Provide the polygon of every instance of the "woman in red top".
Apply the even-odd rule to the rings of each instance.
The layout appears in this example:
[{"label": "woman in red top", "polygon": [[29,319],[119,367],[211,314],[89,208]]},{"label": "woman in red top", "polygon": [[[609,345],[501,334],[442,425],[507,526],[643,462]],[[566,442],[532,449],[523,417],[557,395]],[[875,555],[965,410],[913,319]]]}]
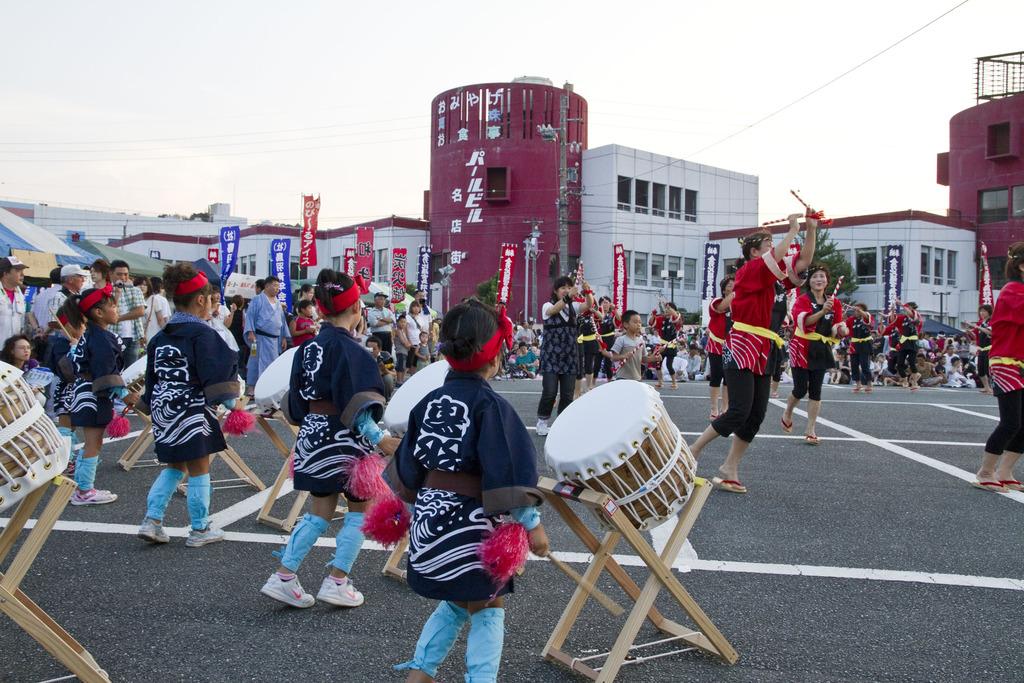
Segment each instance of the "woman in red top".
[{"label": "woman in red top", "polygon": [[292,346],[297,347],[306,341],[314,338],[317,333],[316,321],[313,317],[314,311],[313,303],[311,300],[303,299],[296,304],[295,310],[297,315],[290,325],[290,330],[292,337]]},{"label": "woman in red top", "polygon": [[832,296],[826,294],[829,272],[825,265],[819,264],[809,269],[808,292],[797,299],[793,308],[794,332],[789,345],[790,363],[793,376],[794,386],[781,420],[783,429],[787,433],[791,432],[793,411],[805,395],[809,396],[807,412],[808,421],[805,433],[805,442],[816,446],[819,442],[814,429],[821,405],[821,389],[826,371],[835,367],[833,347],[838,341],[838,337],[846,335],[848,331],[842,319],[842,305]]},{"label": "woman in red top", "polygon": [[738,465],[760,427],[765,415],[769,398],[771,373],[779,355],[771,349],[782,347],[782,339],[771,328],[776,281],[784,281],[789,288],[804,284],[799,273],[806,269],[813,257],[817,222],[814,218],[806,217],[806,237],[801,253],[787,256],[787,252],[800,228],[800,214],[792,214],[789,218],[790,227],[781,242],[775,246],[770,232],[761,231],[744,238],[742,248],[744,263],[736,273],[731,309],[733,324],[723,347],[723,364],[730,395],[728,411],[715,419],[690,448],[694,457],[698,457],[705,446],[718,436],[734,435],[728,456],[718,472],[723,475],[712,480],[719,489],[737,493],[746,493],[746,488],[738,481]]},{"label": "woman in red top", "polygon": [[[674,367],[674,363],[678,352],[678,339],[684,320],[673,302],[664,302],[663,307],[663,313],[659,314],[657,310],[652,311],[648,319],[648,324],[660,337],[665,371],[669,374],[672,382],[671,389],[677,389],[677,374]],[[657,373],[656,389],[661,389],[663,385],[663,371],[660,364]]]},{"label": "woman in red top", "polygon": [[920,375],[917,371],[916,362],[918,346],[917,342],[923,328],[923,320],[917,310],[917,304],[913,302],[902,304],[904,312],[896,317],[883,331],[883,336],[895,332],[899,334],[896,364],[898,373],[905,378],[911,391],[915,391],[919,388],[917,383]]},{"label": "woman in red top", "polygon": [[[730,307],[734,298],[734,288],[735,278],[730,275],[721,281],[720,290],[723,296],[712,300],[709,304],[708,340],[705,349],[707,354],[709,370],[711,409],[709,419],[713,420],[728,410],[728,387],[723,385],[724,373],[722,355],[725,338],[732,325]],[[721,392],[722,409],[720,414],[719,407],[719,396]]]},{"label": "woman in red top", "polygon": [[1014,477],[1013,469],[1024,448],[1024,344],[1024,242],[1020,241],[1010,245],[1005,270],[1007,283],[1000,292],[991,321],[992,334],[989,370],[1000,413],[999,423],[987,441],[981,465],[974,486],[995,492],[1024,491],[1024,485]]}]

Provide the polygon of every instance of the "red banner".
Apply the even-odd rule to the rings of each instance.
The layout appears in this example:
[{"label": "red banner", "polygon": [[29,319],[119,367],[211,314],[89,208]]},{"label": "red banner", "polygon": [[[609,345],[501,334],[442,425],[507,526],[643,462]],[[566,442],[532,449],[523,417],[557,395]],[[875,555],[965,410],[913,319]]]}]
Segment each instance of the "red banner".
[{"label": "red banner", "polygon": [[407,275],[407,248],[395,248],[392,250],[391,273],[391,303],[396,304],[401,303],[405,300]]},{"label": "red banner", "polygon": [[320,208],[320,200],[319,196],[314,200],[312,195],[303,195],[303,226],[300,238],[299,251],[299,266],[317,266],[316,244],[315,240],[318,224],[318,215]]},{"label": "red banner", "polygon": [[984,242],[981,242],[981,263],[982,267],[981,278],[979,285],[979,305],[987,305],[992,306],[994,302],[993,299],[991,274],[990,273],[987,255],[987,248]]},{"label": "red banner", "polygon": [[361,276],[369,283],[374,274],[374,236],[372,227],[356,227],[356,245],[355,249],[356,267],[356,274]]},{"label": "red banner", "polygon": [[213,247],[208,249],[207,260],[213,263],[219,263],[219,248]]},{"label": "red banner", "polygon": [[613,304],[620,315],[627,309],[628,297],[628,265],[626,260],[624,246],[621,244],[614,245],[613,278],[612,294]]},{"label": "red banner", "polygon": [[508,304],[511,295],[512,281],[514,274],[514,269],[517,252],[517,244],[503,243],[501,247],[501,253],[499,265],[497,289],[497,302],[503,304]]},{"label": "red banner", "polygon": [[344,259],[343,264],[345,273],[351,277],[354,277],[356,273],[356,256],[355,258],[356,248],[346,248],[344,254]]}]

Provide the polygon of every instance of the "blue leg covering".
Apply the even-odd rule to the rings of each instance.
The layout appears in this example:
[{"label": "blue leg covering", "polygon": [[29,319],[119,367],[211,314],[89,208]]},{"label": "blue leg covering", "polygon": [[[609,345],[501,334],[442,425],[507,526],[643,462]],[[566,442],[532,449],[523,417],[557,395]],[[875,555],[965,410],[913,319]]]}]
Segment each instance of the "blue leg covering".
[{"label": "blue leg covering", "polygon": [[161,522],[170,499],[174,493],[177,485],[184,476],[184,472],[171,468],[165,468],[160,473],[150,488],[147,499],[147,509],[146,516],[150,519]]},{"label": "blue leg covering", "polygon": [[442,601],[424,625],[417,643],[413,660],[395,666],[394,670],[419,670],[432,678],[436,676],[437,670],[448,654],[469,616],[466,610],[448,601]]},{"label": "blue leg covering", "polygon": [[364,540],[364,536],[361,530],[364,520],[364,512],[349,511],[345,515],[342,527],[336,538],[336,550],[334,559],[332,563],[333,567],[348,574],[358,555]]},{"label": "blue leg covering", "polygon": [[210,474],[190,477],[187,484],[187,505],[193,530],[202,531],[208,527],[208,519],[211,491]]},{"label": "blue leg covering", "polygon": [[86,458],[79,454],[77,461],[74,476],[77,486],[80,491],[88,491],[94,488],[95,476],[99,460],[98,456]]},{"label": "blue leg covering", "polygon": [[467,672],[464,679],[466,683],[496,683],[503,645],[505,609],[501,608],[486,608],[470,616],[471,625],[468,637],[466,657]]},{"label": "blue leg covering", "polygon": [[297,571],[306,555],[318,539],[328,529],[329,521],[307,512],[293,530],[288,542],[283,551],[276,551],[272,554],[280,559],[281,565],[293,572]]}]

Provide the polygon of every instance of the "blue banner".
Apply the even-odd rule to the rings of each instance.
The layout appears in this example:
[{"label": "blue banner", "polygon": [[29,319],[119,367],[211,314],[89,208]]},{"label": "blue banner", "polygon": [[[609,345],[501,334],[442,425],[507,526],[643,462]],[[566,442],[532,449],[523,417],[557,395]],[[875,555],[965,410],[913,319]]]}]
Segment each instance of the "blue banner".
[{"label": "blue banner", "polygon": [[220,233],[220,250],[221,272],[220,282],[221,290],[221,297],[223,303],[223,294],[230,276],[234,271],[237,260],[240,234],[240,230],[239,226],[226,226],[221,228]]},{"label": "blue banner", "polygon": [[883,261],[884,309],[886,313],[893,311],[895,302],[899,300],[901,296],[903,267],[902,268],[903,245],[890,245],[883,248],[884,257]]},{"label": "blue banner", "polygon": [[705,244],[705,251],[703,268],[704,274],[701,301],[707,302],[715,298],[717,287],[717,282],[719,269],[720,253],[721,248],[719,244],[710,242]]},{"label": "blue banner", "polygon": [[417,272],[417,289],[422,290],[425,292],[427,306],[430,306],[431,299],[430,282],[430,250],[428,246],[421,246],[419,250],[419,256]]},{"label": "blue banner", "polygon": [[272,240],[270,250],[270,273],[281,281],[281,288],[277,297],[279,302],[285,304],[287,312],[292,310],[292,295],[290,279],[290,238]]}]

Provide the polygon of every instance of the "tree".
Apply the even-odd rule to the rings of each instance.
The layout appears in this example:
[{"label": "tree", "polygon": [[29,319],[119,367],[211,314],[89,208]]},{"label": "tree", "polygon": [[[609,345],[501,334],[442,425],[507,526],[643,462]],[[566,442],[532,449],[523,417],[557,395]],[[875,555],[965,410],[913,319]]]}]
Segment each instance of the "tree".
[{"label": "tree", "polygon": [[836,244],[830,237],[828,230],[819,230],[817,238],[814,263],[824,263],[830,271],[830,283],[826,293],[831,294],[835,283],[841,275],[844,279],[838,295],[842,298],[849,298],[858,287],[855,275],[851,264],[837,248]]},{"label": "tree", "polygon": [[498,275],[497,271],[493,277],[485,281],[478,283],[476,287],[476,294],[478,299],[484,303],[492,306],[496,305],[498,285]]}]

